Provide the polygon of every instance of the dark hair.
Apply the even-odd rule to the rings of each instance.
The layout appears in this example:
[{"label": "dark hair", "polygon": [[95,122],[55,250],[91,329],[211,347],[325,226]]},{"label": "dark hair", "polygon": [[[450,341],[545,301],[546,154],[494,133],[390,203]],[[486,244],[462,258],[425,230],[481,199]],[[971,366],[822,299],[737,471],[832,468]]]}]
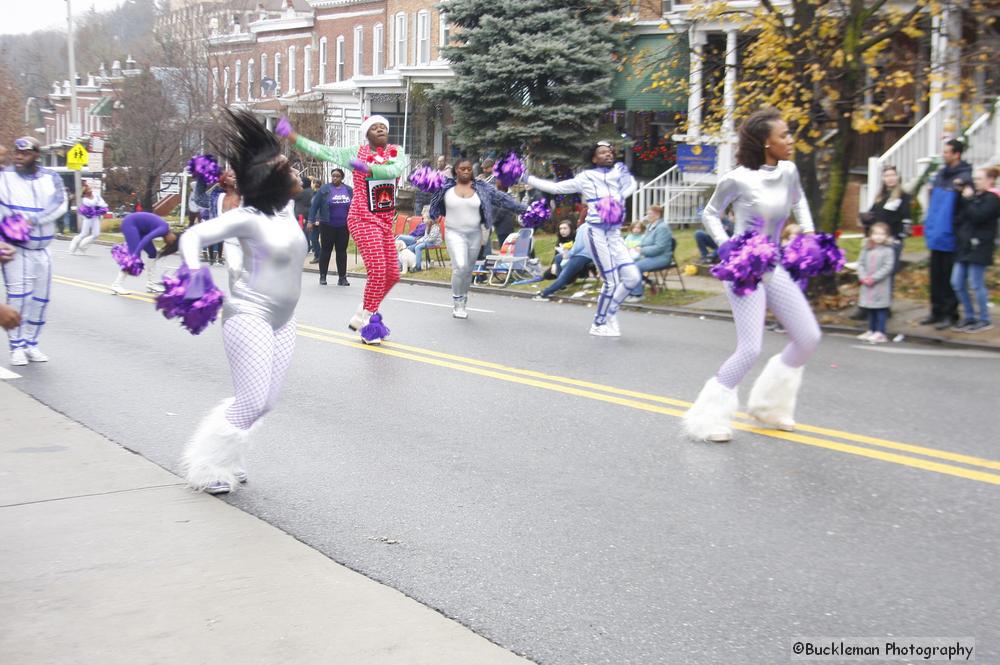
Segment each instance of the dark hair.
[{"label": "dark hair", "polygon": [[245,205],[253,207],[267,215],[271,215],[286,206],[292,196],[293,179],[291,163],[281,152],[281,147],[274,135],[250,113],[245,111],[233,111],[227,108],[225,112],[228,126],[224,130],[225,147],[218,149],[229,161],[236,176],[236,180]]},{"label": "dark hair", "polygon": [[752,170],[756,170],[765,164],[766,142],[773,128],[773,124],[783,118],[780,111],[774,108],[769,107],[760,109],[749,116],[740,126],[738,134],[738,145],[736,153],[736,160],[738,164]]},{"label": "dark hair", "polygon": [[615,152],[614,146],[607,141],[599,141],[585,149],[583,153],[583,158],[586,166],[593,166],[593,160],[599,147],[607,147],[611,149],[614,154]]},{"label": "dark hair", "polygon": [[471,164],[469,165],[474,165],[474,161],[472,159],[465,157],[460,157],[453,165],[453,170],[457,170],[460,165],[466,163]]},{"label": "dark hair", "polygon": [[964,143],[958,139],[950,139],[944,144],[949,146],[952,150],[960,155],[964,154],[965,147]]},{"label": "dark hair", "polygon": [[301,175],[300,179],[303,189],[311,188],[312,184],[311,178],[305,175]]},{"label": "dark hair", "polygon": [[[884,203],[892,196],[901,197],[904,192],[901,180],[891,189],[887,189],[883,182],[876,200],[877,202]],[[883,179],[886,171],[892,171],[899,176],[899,170],[893,165],[885,165],[882,169]]]},{"label": "dark hair", "polygon": [[342,179],[344,178],[345,174],[345,173],[342,169],[338,168],[333,168],[330,172],[331,177],[334,173],[339,173]]},{"label": "dark hair", "polygon": [[178,251],[180,238],[183,232],[184,231],[174,233],[175,238],[174,238],[173,242],[167,243],[165,242],[164,246],[157,252],[157,259],[176,253]]}]

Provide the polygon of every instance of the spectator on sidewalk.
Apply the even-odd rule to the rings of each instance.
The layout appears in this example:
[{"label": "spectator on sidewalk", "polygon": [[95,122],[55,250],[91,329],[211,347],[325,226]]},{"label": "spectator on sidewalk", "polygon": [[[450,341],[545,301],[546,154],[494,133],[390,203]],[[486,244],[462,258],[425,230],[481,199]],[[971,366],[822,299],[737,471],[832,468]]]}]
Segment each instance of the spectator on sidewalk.
[{"label": "spectator on sidewalk", "polygon": [[673,236],[668,224],[663,219],[663,207],[658,205],[654,205],[649,208],[646,218],[646,229],[639,247],[639,253],[635,264],[643,276],[638,285],[632,289],[627,299],[630,302],[636,302],[642,298],[646,281],[646,273],[659,271],[668,267],[673,259]]},{"label": "spectator on sidewalk", "polygon": [[862,214],[861,221],[867,237],[873,224],[880,222],[887,224],[890,230],[890,237],[894,254],[894,273],[898,272],[899,262],[905,238],[909,235],[912,222],[912,197],[903,190],[901,180],[895,166],[887,165],[882,170],[882,187],[870,210]]},{"label": "spectator on sidewalk", "polygon": [[886,326],[892,296],[891,281],[894,263],[893,240],[890,226],[884,222],[876,222],[871,225],[869,236],[864,243],[859,258],[857,272],[860,285],[859,303],[868,313],[868,330],[857,338],[874,344],[887,343]]},{"label": "spectator on sidewalk", "polygon": [[540,301],[547,301],[554,294],[572,283],[577,277],[585,274],[590,267],[594,265],[588,242],[587,222],[578,227],[573,245],[567,254],[566,258],[562,263],[559,274],[552,284],[534,296],[531,300]]},{"label": "spectator on sidewalk", "polygon": [[318,235],[318,228],[311,227],[307,228],[306,224],[316,191],[312,181],[308,176],[302,175],[301,180],[302,191],[294,197],[294,214],[306,237],[308,249],[314,255],[309,264],[315,264],[319,262],[320,250]]},{"label": "spectator on sidewalk", "polygon": [[920,321],[920,325],[934,325],[936,329],[943,330],[958,322],[958,300],[951,284],[956,248],[954,224],[959,197],[964,188],[971,183],[971,166],[961,158],[964,148],[962,141],[953,138],[945,144],[942,154],[944,164],[933,180],[925,223],[925,243],[930,252],[930,290],[931,310],[929,316]]},{"label": "spectator on sidewalk", "polygon": [[558,226],[553,261],[542,276],[542,280],[551,280],[556,278],[560,271],[562,264],[566,259],[569,252],[573,248],[575,235],[571,220],[563,220]]},{"label": "spectator on sidewalk", "polygon": [[[417,188],[414,188],[414,194],[413,213],[416,215],[420,215],[425,206],[429,205],[432,194],[421,190]],[[431,164],[430,159],[423,159],[419,164],[411,173],[411,175],[418,170],[424,168],[429,168]],[[407,182],[409,182],[409,178],[407,178]]]},{"label": "spectator on sidewalk", "polygon": [[[710,265],[718,262],[719,258],[717,253],[718,245],[708,232],[700,228],[694,231],[694,237],[700,256],[699,263],[703,265]],[[732,236],[735,223],[728,217],[722,217],[721,221],[723,228],[727,235]]]},{"label": "spectator on sidewalk", "polygon": [[645,227],[641,221],[633,223],[628,234],[624,238],[625,245],[629,250],[632,257],[637,260],[640,256],[639,249],[643,239]]},{"label": "spectator on sidewalk", "polygon": [[[986,268],[993,263],[998,222],[1000,218],[1000,191],[997,187],[997,179],[1000,174],[1000,168],[990,167],[976,170],[973,177],[974,186],[967,187],[963,190],[956,227],[957,245],[956,261],[953,269],[952,287],[962,301],[963,323],[952,329],[970,333],[978,333],[992,328],[985,277]],[[978,314],[968,291],[970,282],[975,293],[978,306]]]},{"label": "spectator on sidewalk", "polygon": [[320,273],[319,285],[326,285],[331,256],[335,251],[338,279],[338,286],[350,286],[347,277],[347,252],[350,236],[347,224],[347,217],[353,195],[353,189],[344,183],[344,171],[337,167],[330,172],[330,182],[323,185],[314,196],[309,211],[307,233],[318,232],[320,247],[319,269]]},{"label": "spectator on sidewalk", "polygon": [[479,174],[477,174],[476,179],[492,185],[496,184],[496,179],[492,172],[495,161],[493,158],[487,158],[482,162]]},{"label": "spectator on sidewalk", "polygon": [[[498,206],[493,209],[493,229],[495,233],[497,241],[497,252],[501,248],[508,235],[515,232],[516,226],[516,215],[514,212]],[[493,185],[500,191],[505,193],[509,193],[509,188],[499,181],[494,181]],[[484,248],[486,254],[492,253],[492,240],[489,240]]]},{"label": "spectator on sidewalk", "polygon": [[439,220],[430,218],[430,204],[422,210],[423,220],[423,234],[411,236],[399,236],[406,244],[408,249],[414,252],[416,258],[413,272],[419,272],[422,268],[422,262],[425,249],[432,247],[438,247],[442,245],[443,239]]}]

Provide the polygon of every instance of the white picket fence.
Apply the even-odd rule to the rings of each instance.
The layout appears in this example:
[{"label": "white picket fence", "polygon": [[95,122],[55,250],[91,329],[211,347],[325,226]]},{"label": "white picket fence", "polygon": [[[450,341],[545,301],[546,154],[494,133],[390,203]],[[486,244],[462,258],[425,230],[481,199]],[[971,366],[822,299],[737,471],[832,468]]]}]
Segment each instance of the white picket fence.
[{"label": "white picket fence", "polygon": [[920,176],[929,157],[939,154],[942,139],[947,103],[943,102],[934,108],[897,141],[892,147],[880,156],[869,158],[867,186],[864,209],[869,209],[874,202],[881,188],[882,172],[887,165],[895,167],[903,183],[907,183]]},{"label": "white picket fence", "polygon": [[632,222],[643,219],[651,205],[661,205],[664,209],[664,220],[673,225],[700,223],[700,212],[711,193],[713,174],[706,174],[692,181],[686,181],[676,164],[654,179],[642,185],[632,196]]},{"label": "white picket fence", "polygon": [[967,148],[963,158],[974,167],[997,165],[1000,161],[1000,97],[992,107],[980,116],[964,133]]}]

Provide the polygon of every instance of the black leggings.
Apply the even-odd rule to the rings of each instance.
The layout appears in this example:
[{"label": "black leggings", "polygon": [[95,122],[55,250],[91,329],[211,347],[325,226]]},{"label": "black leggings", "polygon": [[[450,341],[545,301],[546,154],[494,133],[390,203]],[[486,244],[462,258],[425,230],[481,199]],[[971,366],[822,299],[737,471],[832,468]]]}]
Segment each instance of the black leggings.
[{"label": "black leggings", "polygon": [[332,253],[336,248],[336,264],[338,277],[346,279],[347,265],[347,251],[349,240],[349,231],[347,227],[336,227],[320,224],[319,228],[321,253],[319,263],[321,277],[325,279],[327,275]]}]

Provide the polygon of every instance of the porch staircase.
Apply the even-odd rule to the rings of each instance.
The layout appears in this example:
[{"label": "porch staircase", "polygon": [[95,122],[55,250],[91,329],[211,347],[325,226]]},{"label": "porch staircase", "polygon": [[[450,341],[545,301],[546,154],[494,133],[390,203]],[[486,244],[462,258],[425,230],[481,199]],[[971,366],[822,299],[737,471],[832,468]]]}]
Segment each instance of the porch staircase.
[{"label": "porch staircase", "polygon": [[644,218],[650,206],[659,204],[664,210],[664,220],[672,225],[700,224],[700,212],[710,196],[717,177],[712,173],[704,174],[694,178],[685,178],[678,166],[674,165],[652,180],[641,185],[632,196],[632,222],[638,221]]}]

